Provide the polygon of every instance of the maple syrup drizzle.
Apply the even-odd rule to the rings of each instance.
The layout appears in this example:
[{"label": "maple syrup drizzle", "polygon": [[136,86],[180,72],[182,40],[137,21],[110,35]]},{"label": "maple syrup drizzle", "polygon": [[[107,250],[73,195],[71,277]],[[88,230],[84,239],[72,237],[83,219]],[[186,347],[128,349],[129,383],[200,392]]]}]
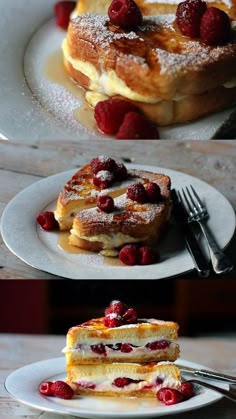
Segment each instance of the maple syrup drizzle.
[{"label": "maple syrup drizzle", "polygon": [[[58,247],[60,248],[67,253],[74,254],[78,254],[89,255],[94,254],[93,252],[88,250],[82,249],[76,246],[69,244],[69,238],[70,232],[68,231],[62,232],[64,231],[61,231],[57,234],[59,234],[58,243]],[[118,257],[113,257],[101,256],[103,259],[103,263],[104,265],[113,266],[123,266],[122,262],[120,261]]]}]

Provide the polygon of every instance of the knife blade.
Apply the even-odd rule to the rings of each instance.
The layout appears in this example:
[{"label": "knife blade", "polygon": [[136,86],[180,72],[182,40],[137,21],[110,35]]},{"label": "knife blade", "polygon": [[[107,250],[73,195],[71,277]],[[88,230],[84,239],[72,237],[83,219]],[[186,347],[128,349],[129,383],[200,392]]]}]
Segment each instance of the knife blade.
[{"label": "knife blade", "polygon": [[188,216],[184,207],[180,201],[177,194],[176,190],[172,188],[171,195],[173,206],[173,211],[172,211],[176,221],[180,227],[183,233],[185,240],[186,246],[193,260],[194,264],[199,276],[205,278],[209,276],[210,272],[209,262],[207,260],[195,236],[191,227],[188,222]]},{"label": "knife blade", "polygon": [[177,364],[181,372],[187,373],[196,376],[207,379],[220,381],[230,383],[228,384],[236,385],[236,377],[229,375],[220,373],[213,371],[202,369],[200,369],[184,366]]}]

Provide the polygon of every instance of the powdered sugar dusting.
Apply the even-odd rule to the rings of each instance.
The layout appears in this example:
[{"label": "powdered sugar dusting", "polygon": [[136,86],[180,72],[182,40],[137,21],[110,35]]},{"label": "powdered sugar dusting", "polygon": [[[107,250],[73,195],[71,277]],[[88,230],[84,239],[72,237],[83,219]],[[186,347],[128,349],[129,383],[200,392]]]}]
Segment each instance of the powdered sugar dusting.
[{"label": "powdered sugar dusting", "polygon": [[138,35],[133,31],[121,33],[109,30],[108,26],[109,20],[107,16],[103,15],[87,14],[83,14],[83,15],[76,17],[72,22],[74,32],[76,35],[76,32],[80,33],[82,32],[84,38],[92,39],[95,45],[98,45],[105,49],[108,46],[113,42],[117,40],[124,39],[139,39]]}]

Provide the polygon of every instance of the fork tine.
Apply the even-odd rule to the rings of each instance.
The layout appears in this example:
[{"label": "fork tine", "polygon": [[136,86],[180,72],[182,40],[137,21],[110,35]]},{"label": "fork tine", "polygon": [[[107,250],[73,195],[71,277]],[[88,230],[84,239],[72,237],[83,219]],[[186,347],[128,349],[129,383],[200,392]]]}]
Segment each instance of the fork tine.
[{"label": "fork tine", "polygon": [[195,210],[196,210],[196,202],[195,202],[191,193],[188,187],[186,187],[186,190],[190,200]]},{"label": "fork tine", "polygon": [[186,204],[188,208],[186,208],[188,211],[188,212],[193,213],[193,209],[189,200],[186,194],[185,193],[184,189],[182,187],[182,193],[184,197],[185,201],[185,208],[186,206]]},{"label": "fork tine", "polygon": [[198,205],[200,209],[203,209],[204,207],[203,203],[196,191],[191,184],[190,187],[191,188],[194,195],[197,201]]}]

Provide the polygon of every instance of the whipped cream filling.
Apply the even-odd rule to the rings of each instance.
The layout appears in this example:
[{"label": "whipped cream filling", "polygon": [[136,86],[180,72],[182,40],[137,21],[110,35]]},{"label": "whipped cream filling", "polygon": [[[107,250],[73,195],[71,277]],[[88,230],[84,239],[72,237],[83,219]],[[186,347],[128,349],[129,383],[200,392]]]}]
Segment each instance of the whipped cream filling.
[{"label": "whipped cream filling", "polygon": [[74,69],[79,71],[83,74],[89,78],[90,82],[89,90],[104,94],[110,96],[120,95],[127,98],[131,100],[138,101],[146,103],[157,103],[161,101],[159,97],[156,98],[145,96],[134,91],[127,86],[124,81],[117,76],[114,70],[105,71],[99,74],[95,67],[91,63],[87,62],[77,59],[71,57],[68,51],[67,39],[64,39],[62,46],[63,53],[66,60],[71,64]]},{"label": "whipped cream filling", "polygon": [[133,237],[120,232],[110,235],[100,234],[92,236],[85,236],[78,234],[78,233],[75,229],[71,229],[71,234],[81,239],[84,239],[91,242],[102,242],[103,244],[103,249],[112,249],[117,248],[121,246],[126,243],[131,243],[140,242],[140,238],[135,238]]},{"label": "whipped cream filling", "polygon": [[[144,374],[140,376],[137,374],[129,374],[127,378],[134,380],[139,380],[141,381],[136,383],[132,382],[126,386],[122,387],[118,387],[113,384],[113,381],[122,376],[117,373],[110,373],[108,377],[93,375],[89,375],[89,382],[92,382],[96,386],[94,390],[97,391],[111,391],[122,393],[141,390],[145,391],[145,387],[155,392],[163,387],[176,388],[180,386],[181,382],[173,377],[173,376],[162,373],[155,372]],[[75,383],[86,381],[86,377],[79,377],[78,380],[74,380]],[[163,382],[156,384],[157,377]]]},{"label": "whipped cream filling", "polygon": [[97,358],[98,356],[105,357],[115,356],[117,358],[121,359],[128,356],[132,357],[138,355],[143,355],[153,353],[167,353],[171,350],[178,348],[178,344],[174,342],[169,342],[169,346],[163,349],[159,349],[151,350],[145,346],[132,346],[132,352],[121,352],[121,350],[113,349],[105,344],[105,350],[106,352],[99,355],[92,350],[91,345],[83,344],[79,344],[72,348],[65,347],[62,352],[65,353],[70,353],[79,354],[81,358]]}]

